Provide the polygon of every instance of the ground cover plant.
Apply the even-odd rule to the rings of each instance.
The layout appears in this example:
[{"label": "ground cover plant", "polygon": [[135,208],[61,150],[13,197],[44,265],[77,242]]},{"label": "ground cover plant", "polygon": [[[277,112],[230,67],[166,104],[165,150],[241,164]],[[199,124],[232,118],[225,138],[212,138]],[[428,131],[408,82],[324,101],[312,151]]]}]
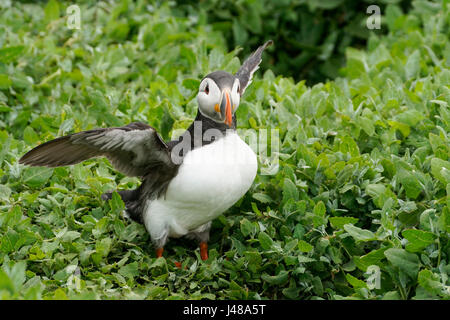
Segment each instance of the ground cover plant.
[{"label": "ground cover plant", "polygon": [[[237,114],[239,128],[278,129],[280,138],[279,169],[275,175],[258,175],[250,191],[232,208],[213,222],[209,259],[202,262],[195,242],[172,240],[166,248],[165,258],[157,260],[144,227],[123,218],[123,203],[116,194],[111,201],[103,202],[100,194],[111,189],[137,187],[137,179],[125,177],[113,170],[107,160],[101,159],[72,166],[52,169],[23,167],[16,162],[30,148],[61,135],[97,127],[120,126],[136,120],[151,124],[167,139],[177,130],[187,128],[196,113],[195,95],[201,77],[216,68],[236,72],[242,60],[238,48],[227,48],[226,36],[202,20],[174,14],[173,3],[149,4],[145,1],[108,2],[80,1],[81,29],[67,29],[66,8],[73,3],[51,1],[44,3],[2,2],[0,12],[0,298],[4,299],[433,299],[449,299],[450,213],[450,77],[449,2],[413,1],[407,13],[395,4],[386,5],[382,19],[386,35],[371,33],[365,49],[346,48],[346,65],[335,80],[310,86],[287,77],[275,76],[267,64],[246,91]],[[182,261],[185,268],[175,268],[173,261]]]},{"label": "ground cover plant", "polygon": [[367,8],[371,5],[375,5],[383,12],[387,5],[394,3],[407,11],[411,6],[411,0],[366,0],[362,1],[344,0],[289,0],[285,1],[259,0],[249,0],[233,1],[213,0],[211,1],[182,1],[176,8],[175,14],[185,15],[186,13],[210,24],[214,30],[218,30],[222,32],[229,47],[242,46],[244,54],[251,54],[251,47],[256,47],[268,38],[274,40],[277,44],[277,48],[267,53],[266,58],[262,63],[262,68],[269,68],[277,75],[292,77],[297,81],[304,80],[309,85],[335,78],[339,73],[339,69],[345,65],[345,51],[348,46],[360,48],[364,48],[367,40],[371,34],[386,34],[387,28],[371,29],[366,28]]}]

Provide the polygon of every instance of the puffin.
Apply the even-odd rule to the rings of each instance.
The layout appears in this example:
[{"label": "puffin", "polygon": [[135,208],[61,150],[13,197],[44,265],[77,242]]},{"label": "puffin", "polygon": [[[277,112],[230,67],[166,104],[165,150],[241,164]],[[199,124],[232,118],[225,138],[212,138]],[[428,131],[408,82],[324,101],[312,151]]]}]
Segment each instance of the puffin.
[{"label": "puffin", "polygon": [[274,42],[270,39],[249,56],[234,75],[222,70],[210,73],[201,80],[197,96],[198,107],[197,114],[193,122],[183,134],[171,141],[165,142],[154,128],[147,124],[139,122],[133,122],[125,126],[93,129],[60,137],[42,144],[29,151],[18,160],[20,164],[31,166],[57,167],[72,165],[97,157],[106,157],[114,169],[129,177],[138,177],[141,181],[140,187],[132,190],[121,190],[104,193],[101,197],[105,201],[111,199],[113,192],[118,192],[125,205],[125,215],[135,221],[144,225],[150,236],[157,258],[162,257],[165,245],[169,238],[185,237],[199,241],[201,260],[208,260],[208,243],[212,221],[231,207],[249,190],[256,176],[258,167],[256,154],[238,135],[236,129],[236,113],[242,96],[252,80],[253,75],[261,63],[263,51]]}]

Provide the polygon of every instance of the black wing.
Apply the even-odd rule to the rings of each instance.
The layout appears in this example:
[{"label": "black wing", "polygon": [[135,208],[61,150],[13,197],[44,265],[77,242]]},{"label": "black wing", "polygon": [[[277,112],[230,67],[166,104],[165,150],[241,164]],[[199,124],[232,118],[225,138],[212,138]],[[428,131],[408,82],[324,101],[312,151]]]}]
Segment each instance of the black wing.
[{"label": "black wing", "polygon": [[171,159],[169,151],[167,146],[158,134],[154,128],[142,123],[135,122],[123,127],[121,127],[89,130],[58,138],[47,142],[33,149],[24,155],[19,161],[20,163],[32,166],[38,166],[55,167],[71,165],[96,157],[107,157],[115,169],[128,176],[145,176],[151,169],[156,167],[170,169],[176,167]]},{"label": "black wing", "polygon": [[247,58],[238,71],[236,75],[240,82],[240,95],[242,96],[245,90],[251,82],[254,73],[259,67],[260,62],[261,64],[262,58],[261,60],[262,53],[267,47],[273,44],[273,40],[269,40],[263,45],[258,48],[252,55]]}]

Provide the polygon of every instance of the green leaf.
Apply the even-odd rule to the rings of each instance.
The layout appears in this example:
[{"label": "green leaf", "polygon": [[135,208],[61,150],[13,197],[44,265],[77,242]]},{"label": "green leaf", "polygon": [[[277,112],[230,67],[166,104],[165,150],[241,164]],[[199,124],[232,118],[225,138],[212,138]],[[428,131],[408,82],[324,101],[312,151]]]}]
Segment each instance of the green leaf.
[{"label": "green leaf", "polygon": [[260,232],[258,236],[259,241],[261,246],[264,250],[268,250],[272,248],[273,242],[269,235],[268,235],[264,232]]},{"label": "green leaf", "polygon": [[372,120],[366,117],[360,117],[360,119],[359,124],[364,131],[369,136],[373,136],[375,132],[375,128],[374,124]]},{"label": "green leaf", "polygon": [[[0,49],[0,62],[5,63],[9,63],[16,60],[16,58],[20,57],[20,56],[24,50],[25,46],[14,46],[10,47],[5,47]],[[5,85],[8,83],[4,83]]]},{"label": "green leaf", "polygon": [[44,10],[45,16],[44,20],[46,24],[50,23],[58,19],[59,19],[60,14],[60,10],[58,2],[55,0],[49,0]]},{"label": "green leaf", "polygon": [[3,235],[0,239],[0,251],[6,254],[18,249],[23,242],[21,242],[21,239],[19,234],[15,231],[9,228],[8,227],[8,231],[5,233]]},{"label": "green leaf", "polygon": [[43,186],[53,174],[53,169],[51,168],[37,167],[28,167],[24,169],[22,177],[23,182],[28,186],[32,188],[38,188]]},{"label": "green leaf", "polygon": [[262,258],[260,253],[259,252],[251,251],[245,251],[244,254],[247,259],[249,264],[249,268],[253,268],[254,270],[255,271],[261,267]]},{"label": "green leaf", "polygon": [[106,257],[109,253],[111,248],[112,240],[111,238],[102,238],[99,243],[98,241],[96,244],[96,252],[102,256],[102,257]]},{"label": "green leaf", "polygon": [[410,126],[406,125],[406,124],[391,120],[388,120],[388,124],[393,128],[401,132],[401,133],[404,137],[408,137],[411,131],[411,130]]},{"label": "green leaf", "polygon": [[2,89],[6,89],[10,87],[12,83],[8,75],[4,74],[0,74],[0,90]]},{"label": "green leaf", "polygon": [[16,290],[16,291],[20,291],[26,279],[26,277],[25,273],[27,265],[26,261],[18,261],[13,265],[9,272],[9,276]]},{"label": "green leaf", "polygon": [[282,290],[283,295],[290,299],[298,299],[299,297],[299,293],[301,289],[296,287],[289,287]]},{"label": "green leaf", "polygon": [[80,237],[81,234],[79,232],[75,231],[68,231],[61,237],[61,241],[64,242],[71,242]]},{"label": "green leaf", "polygon": [[353,139],[349,136],[345,136],[342,140],[340,147],[341,152],[345,153],[349,153],[351,157],[357,157],[360,153],[359,148],[357,144],[354,139]]},{"label": "green leaf", "polygon": [[69,300],[69,299],[64,291],[60,288],[59,288],[54,291],[54,293],[52,299],[57,300]]},{"label": "green leaf", "polygon": [[370,241],[375,240],[377,239],[374,233],[369,230],[362,229],[355,226],[351,224],[345,224],[344,226],[344,230],[354,238],[355,240],[360,241]]},{"label": "green leaf", "polygon": [[316,259],[310,258],[305,256],[299,255],[298,258],[298,262],[301,263],[305,263],[312,262],[316,261]]},{"label": "green leaf", "polygon": [[111,210],[114,214],[118,214],[122,212],[125,208],[125,205],[120,195],[115,191],[114,191],[110,200],[109,201],[110,207],[111,205]]},{"label": "green leaf", "polygon": [[0,292],[2,292],[3,290],[7,290],[12,296],[15,292],[15,288],[13,283],[6,272],[2,269],[0,267]]},{"label": "green leaf", "polygon": [[38,136],[32,127],[27,126],[24,131],[23,134],[23,135],[25,142],[31,145],[35,144],[38,140],[39,138]]},{"label": "green leaf", "polygon": [[436,235],[430,232],[419,230],[409,229],[402,232],[403,237],[407,239],[409,243],[406,246],[406,250],[410,252],[420,252],[435,241]]},{"label": "green leaf", "polygon": [[287,271],[281,270],[278,275],[272,276],[271,276],[265,273],[261,275],[261,279],[266,282],[273,285],[282,285],[288,281],[289,274]]},{"label": "green leaf", "polygon": [[13,227],[18,224],[21,220],[23,216],[22,211],[20,206],[16,205],[17,206],[12,207],[10,211],[8,212],[6,222],[5,220],[5,225],[12,227]]},{"label": "green leaf", "polygon": [[436,178],[446,185],[450,183],[450,179],[448,179],[446,175],[444,175],[442,171],[449,170],[450,172],[450,162],[437,158],[433,158],[431,161],[431,172],[435,178]]},{"label": "green leaf", "polygon": [[420,69],[420,64],[421,58],[419,50],[415,50],[408,58],[406,63],[405,66],[405,73],[407,80],[418,76]]},{"label": "green leaf", "polygon": [[416,279],[419,269],[419,259],[417,255],[406,251],[404,249],[400,249],[390,248],[384,252],[384,254],[390,263],[394,266],[398,268],[413,279]]},{"label": "green leaf", "polygon": [[411,172],[404,170],[400,170],[399,174],[399,179],[405,190],[407,197],[411,199],[416,199],[423,189],[416,175],[412,172]]},{"label": "green leaf", "polygon": [[273,202],[273,199],[269,196],[267,194],[261,193],[255,193],[251,196],[255,199],[263,203],[268,203]]},{"label": "green leaf", "polygon": [[381,249],[374,250],[362,256],[353,256],[353,260],[356,266],[361,270],[365,272],[369,266],[373,265],[377,265],[381,266],[381,260],[385,259],[385,257],[384,252],[389,248],[379,248]]},{"label": "green leaf", "polygon": [[306,253],[312,251],[314,247],[305,241],[304,240],[300,240],[299,242],[298,240],[298,248],[301,252],[305,252]]},{"label": "green leaf", "polygon": [[320,201],[314,206],[313,211],[313,213],[318,216],[324,217],[326,212],[326,208],[323,202],[321,201]]},{"label": "green leaf", "polygon": [[385,293],[382,299],[383,300],[401,300],[401,296],[400,295],[397,291],[389,291]]},{"label": "green leaf", "polygon": [[295,229],[294,227],[294,232],[293,236],[298,239],[302,239],[305,233],[305,229],[303,225],[301,224],[296,224]]},{"label": "green leaf", "polygon": [[188,78],[183,80],[182,85],[186,88],[193,91],[197,92],[198,88],[200,84],[200,81],[197,79]]},{"label": "green leaf", "polygon": [[400,122],[412,127],[416,126],[419,122],[425,118],[424,115],[417,111],[418,110],[411,109],[401,113],[396,116],[396,119]]},{"label": "green leaf", "polygon": [[366,188],[366,193],[373,198],[376,199],[381,196],[385,192],[386,188],[383,184],[368,184]]},{"label": "green leaf", "polygon": [[284,179],[283,190],[283,200],[286,201],[289,199],[293,199],[298,202],[299,194],[298,190],[296,186],[290,179],[286,178]]},{"label": "green leaf", "polygon": [[356,278],[350,274],[346,274],[345,276],[350,285],[351,285],[356,289],[363,288],[367,288],[367,285],[365,281],[360,280]]},{"label": "green leaf", "polygon": [[10,199],[9,198],[11,194],[11,189],[7,186],[0,184],[0,200],[5,201],[5,202]]},{"label": "green leaf", "polygon": [[[118,270],[118,273],[123,276],[127,278],[131,278],[131,279],[139,275],[139,271],[138,264],[137,262],[133,262],[125,265]],[[158,259],[156,260],[160,260],[162,259]]]},{"label": "green leaf", "polygon": [[347,224],[354,224],[358,222],[358,219],[353,217],[330,217],[329,219],[331,226],[335,229],[343,229],[344,225]]},{"label": "green leaf", "polygon": [[253,225],[248,219],[244,218],[240,221],[240,227],[242,234],[246,237],[252,233],[254,228],[253,229]]},{"label": "green leaf", "polygon": [[[448,203],[446,208],[445,206],[442,211],[442,213],[439,219],[439,229],[443,232],[445,232],[450,233],[450,206]],[[447,197],[447,202],[450,202],[450,197],[448,194]],[[446,186],[448,191],[450,190],[450,184]],[[450,194],[450,192],[447,193]]]},{"label": "green leaf", "polygon": [[[419,285],[423,287],[424,289],[432,294],[441,295],[444,293],[443,289],[444,289],[442,284],[439,280],[439,276],[438,276],[429,270],[426,269],[421,271],[420,272],[418,276],[418,281]],[[447,296],[450,296],[448,293]]]}]

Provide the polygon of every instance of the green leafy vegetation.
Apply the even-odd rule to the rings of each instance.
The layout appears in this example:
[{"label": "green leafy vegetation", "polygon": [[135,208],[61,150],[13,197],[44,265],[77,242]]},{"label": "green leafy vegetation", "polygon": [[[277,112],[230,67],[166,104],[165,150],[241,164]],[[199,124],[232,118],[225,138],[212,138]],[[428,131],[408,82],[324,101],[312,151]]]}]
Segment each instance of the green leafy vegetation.
[{"label": "green leafy vegetation", "polygon": [[289,76],[298,81],[306,79],[308,85],[334,78],[340,74],[340,70],[345,64],[345,51],[348,46],[363,48],[370,35],[374,33],[381,34],[386,32],[386,28],[369,30],[366,26],[366,21],[369,15],[366,11],[370,5],[376,5],[383,13],[386,9],[387,5],[395,3],[403,9],[408,9],[411,5],[411,0],[367,0],[363,1],[341,0],[276,0],[257,0],[225,1],[221,0],[195,1],[190,0],[177,6],[177,13],[196,17],[200,21],[204,21],[223,33],[230,49],[240,45],[243,49],[242,56],[250,55],[253,48],[272,38],[277,45],[269,50],[262,64],[263,69],[270,69],[277,75]]},{"label": "green leafy vegetation", "polygon": [[[274,74],[266,63],[244,95],[237,113],[239,128],[278,129],[280,140],[280,169],[275,175],[258,175],[250,191],[232,208],[213,222],[209,260],[201,261],[196,241],[170,240],[163,258],[157,260],[144,227],[123,217],[124,204],[116,193],[108,203],[99,198],[106,190],[135,188],[139,182],[115,172],[104,158],[72,166],[52,169],[23,167],[16,160],[34,146],[64,134],[100,127],[123,125],[135,120],[151,124],[168,140],[174,131],[188,127],[197,112],[195,97],[201,77],[217,68],[235,73],[240,65],[237,48],[228,53],[226,34],[194,16],[174,14],[180,10],[167,3],[150,5],[145,1],[81,2],[81,30],[71,30],[66,27],[66,7],[72,3],[51,1],[41,4],[11,2],[0,9],[0,299],[446,299],[450,299],[450,137],[449,2],[413,1],[411,10],[405,14],[398,5],[389,4],[383,12],[385,35],[370,33],[366,49],[346,48],[346,63],[340,78],[311,86]],[[174,261],[182,261],[182,269],[175,268]]]}]

